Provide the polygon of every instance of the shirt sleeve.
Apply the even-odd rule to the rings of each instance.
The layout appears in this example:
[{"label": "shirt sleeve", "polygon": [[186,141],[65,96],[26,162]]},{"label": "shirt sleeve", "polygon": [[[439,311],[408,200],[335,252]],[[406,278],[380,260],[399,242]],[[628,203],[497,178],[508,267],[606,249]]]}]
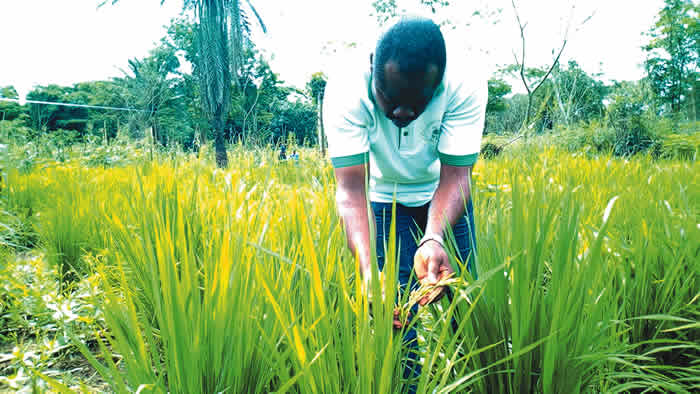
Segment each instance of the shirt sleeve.
[{"label": "shirt sleeve", "polygon": [[340,78],[329,78],[324,97],[323,122],[324,128],[327,138],[329,155],[334,168],[339,168],[368,163],[369,159],[369,139],[368,132],[371,119],[368,108],[363,99],[366,93],[363,89],[364,82],[360,77],[354,81],[347,81]]},{"label": "shirt sleeve", "polygon": [[453,92],[448,92],[449,96],[446,110],[441,127],[441,134],[438,146],[438,152],[441,163],[456,166],[471,166],[475,164],[479,153],[485,118],[485,111],[488,98],[488,91],[486,79],[479,79],[477,83],[469,84],[463,82],[448,88]]}]

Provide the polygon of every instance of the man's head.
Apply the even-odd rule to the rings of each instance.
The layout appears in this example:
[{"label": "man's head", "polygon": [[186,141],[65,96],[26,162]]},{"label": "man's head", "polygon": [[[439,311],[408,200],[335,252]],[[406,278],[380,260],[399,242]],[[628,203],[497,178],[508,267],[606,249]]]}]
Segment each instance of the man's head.
[{"label": "man's head", "polygon": [[419,116],[426,108],[443,77],[446,63],[446,51],[444,39],[438,26],[430,19],[415,17],[405,17],[386,31],[379,40],[374,53],[370,58],[373,78],[373,93],[377,104],[384,113],[397,127],[405,127]]}]

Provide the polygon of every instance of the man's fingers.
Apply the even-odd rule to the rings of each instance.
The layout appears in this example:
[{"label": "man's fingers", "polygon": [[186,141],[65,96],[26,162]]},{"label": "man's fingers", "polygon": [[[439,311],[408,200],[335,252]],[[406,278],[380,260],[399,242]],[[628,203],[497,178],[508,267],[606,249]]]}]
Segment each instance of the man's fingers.
[{"label": "man's fingers", "polygon": [[[416,254],[414,260],[414,268],[417,278],[423,286],[434,286],[442,280],[451,276],[454,272],[454,268],[450,265],[448,257],[442,249],[438,251],[431,249],[427,244],[423,249],[419,249]],[[444,291],[444,287],[442,286],[432,290],[425,296],[419,300],[419,305],[424,306],[437,300],[441,297]]]},{"label": "man's fingers", "polygon": [[409,319],[411,315],[410,310],[408,313],[406,317],[406,321],[402,321],[401,318],[400,314],[401,312],[399,308],[395,308],[394,311],[393,316],[394,314],[393,324],[394,328],[399,329],[401,329],[408,320]]},{"label": "man's fingers", "polygon": [[[445,286],[441,286],[436,288],[430,292],[426,296],[419,300],[419,304],[422,306],[432,303],[440,299],[445,292]],[[450,276],[454,271],[450,264],[442,264],[439,269],[439,272],[437,276],[437,280],[433,284]]]},{"label": "man's fingers", "polygon": [[439,280],[441,280],[453,273],[454,273],[454,270],[450,263],[444,263],[440,265],[439,272]]},{"label": "man's fingers", "polygon": [[427,282],[430,284],[435,284],[438,280],[438,276],[440,268],[440,263],[437,259],[433,258],[432,258],[428,260]]}]

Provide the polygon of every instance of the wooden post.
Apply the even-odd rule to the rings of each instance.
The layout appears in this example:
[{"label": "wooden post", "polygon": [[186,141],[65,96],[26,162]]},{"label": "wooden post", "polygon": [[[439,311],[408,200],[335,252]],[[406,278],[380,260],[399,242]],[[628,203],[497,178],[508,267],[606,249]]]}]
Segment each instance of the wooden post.
[{"label": "wooden post", "polygon": [[154,140],[153,127],[151,126],[149,127],[148,127],[147,131],[151,141],[150,146],[150,160],[153,161],[153,154],[155,139]]},{"label": "wooden post", "polygon": [[317,123],[318,133],[318,138],[319,148],[322,156],[324,152],[323,137],[322,122],[320,110],[320,93],[321,92],[317,93],[317,102],[316,100],[317,105],[318,125]]}]

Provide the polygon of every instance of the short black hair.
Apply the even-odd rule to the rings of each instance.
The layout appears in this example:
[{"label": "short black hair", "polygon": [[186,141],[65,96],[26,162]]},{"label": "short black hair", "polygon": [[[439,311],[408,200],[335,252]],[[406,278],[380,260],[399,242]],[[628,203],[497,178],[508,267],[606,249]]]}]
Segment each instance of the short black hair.
[{"label": "short black hair", "polygon": [[373,68],[377,79],[380,83],[384,83],[384,67],[389,60],[397,62],[400,72],[426,72],[429,65],[434,64],[439,68],[438,81],[442,80],[446,64],[446,50],[444,38],[438,25],[430,19],[421,17],[403,17],[383,34],[377,44],[373,58]]}]

